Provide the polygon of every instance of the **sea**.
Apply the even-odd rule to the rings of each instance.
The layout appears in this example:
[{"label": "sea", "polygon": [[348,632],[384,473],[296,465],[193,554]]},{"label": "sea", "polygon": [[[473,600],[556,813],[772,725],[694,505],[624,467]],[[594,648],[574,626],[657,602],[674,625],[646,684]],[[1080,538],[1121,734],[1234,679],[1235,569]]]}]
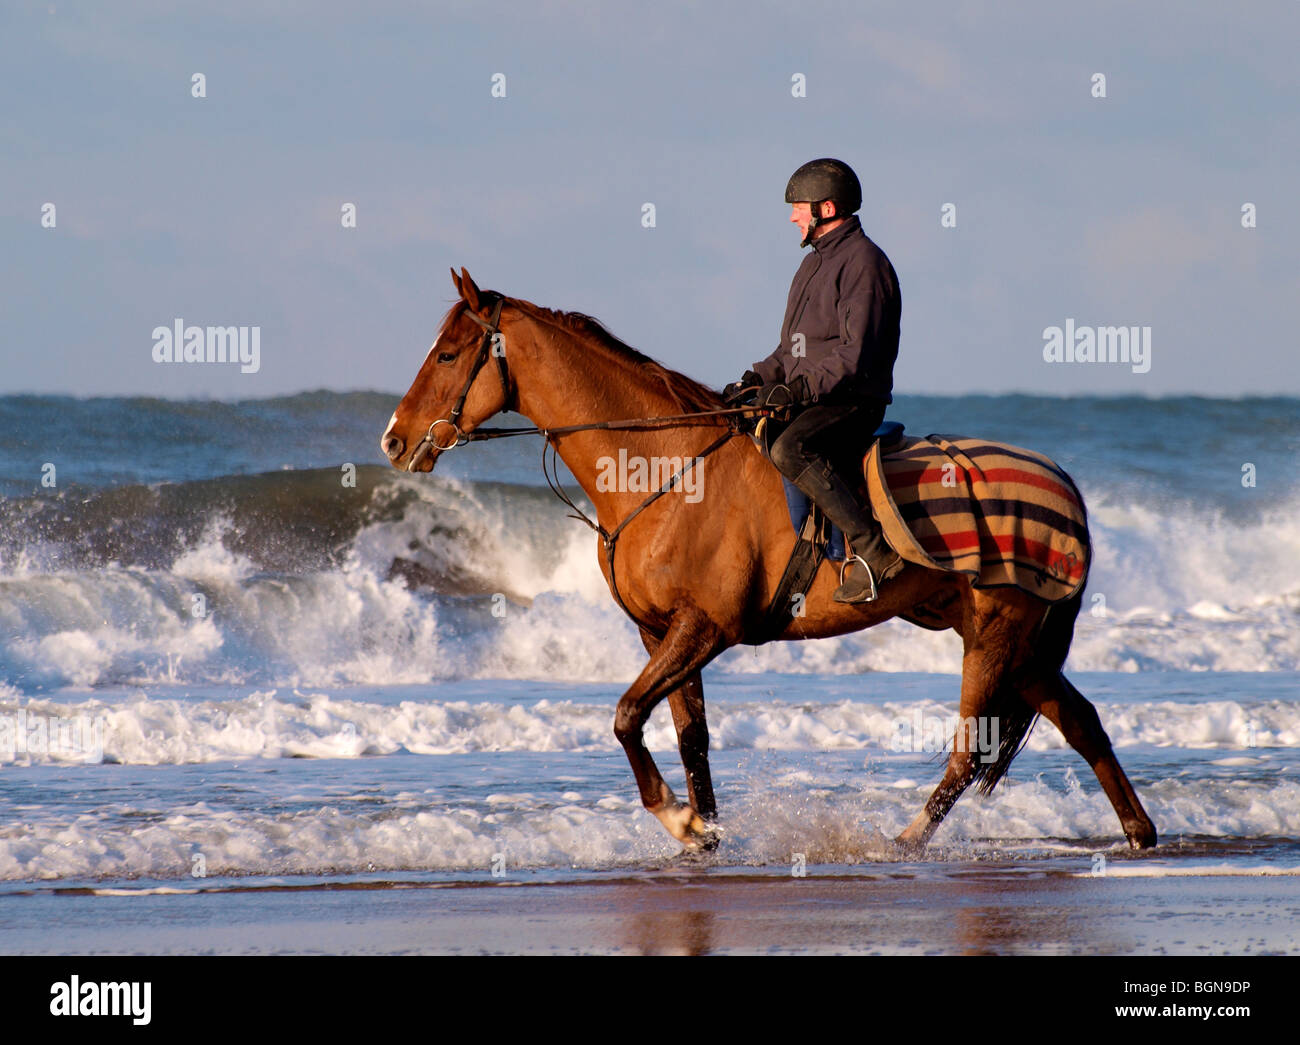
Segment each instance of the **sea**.
[{"label": "sea", "polygon": [[[646,661],[641,642],[602,582],[593,533],[570,517],[542,480],[540,439],[530,437],[475,444],[447,453],[432,476],[391,470],[377,446],[399,394],[313,392],[283,398],[237,401],[5,396],[0,408],[0,895],[43,889],[191,889],[263,883],[568,881],[681,866],[681,849],[643,807],[612,728],[614,705]],[[913,432],[987,436],[1046,453],[1071,473],[1088,502],[1095,557],[1066,672],[1093,704],[1160,835],[1161,846],[1134,859],[1089,766],[1042,720],[995,794],[963,796],[919,861],[888,844],[918,812],[940,777],[959,691],[960,640],[895,621],[846,637],[730,649],[704,671],[722,841],[707,866],[742,875],[801,874],[913,862],[919,875],[989,862],[1086,875],[1300,875],[1300,400],[1006,396],[898,397],[887,414]],[[662,705],[647,726],[647,743],[678,794],[684,793],[671,718]]]}]

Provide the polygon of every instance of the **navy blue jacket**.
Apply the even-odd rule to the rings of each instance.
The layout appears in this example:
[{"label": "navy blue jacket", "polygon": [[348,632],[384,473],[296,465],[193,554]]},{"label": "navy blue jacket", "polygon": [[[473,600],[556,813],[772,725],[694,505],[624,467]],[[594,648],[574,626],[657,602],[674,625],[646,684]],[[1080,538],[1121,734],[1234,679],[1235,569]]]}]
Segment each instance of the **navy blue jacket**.
[{"label": "navy blue jacket", "polygon": [[[791,284],[779,348],[752,368],[764,382],[790,381],[803,374],[818,402],[873,398],[888,403],[892,401],[893,368],[899,345],[901,300],[896,274],[886,254],[863,233],[858,216],[852,215],[843,225],[814,240]],[[796,333],[804,335],[803,356],[794,355]]]}]

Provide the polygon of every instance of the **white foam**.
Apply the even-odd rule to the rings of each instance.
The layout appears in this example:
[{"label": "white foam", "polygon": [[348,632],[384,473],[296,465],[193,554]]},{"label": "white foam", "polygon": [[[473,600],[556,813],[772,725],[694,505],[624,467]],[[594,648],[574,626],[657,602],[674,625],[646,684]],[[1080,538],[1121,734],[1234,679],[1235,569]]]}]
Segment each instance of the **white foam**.
[{"label": "white foam", "polygon": [[[226,701],[150,697],[142,690],[129,699],[51,702],[0,696],[0,715],[47,715],[103,723],[103,754],[106,761],[138,765],[181,764],[261,758],[357,758],[401,752],[436,755],[489,751],[578,752],[618,749],[612,730],[615,693],[606,704],[544,699],[527,703],[427,699],[382,704],[310,692],[272,690]],[[935,701],[792,703],[776,700],[761,702],[721,702],[709,708],[712,751],[791,751],[862,750],[882,753],[938,753],[951,741],[956,706]],[[1140,745],[1187,750],[1251,751],[1221,763],[1230,766],[1264,763],[1271,749],[1290,749],[1300,743],[1300,705],[1281,701],[1222,701],[1198,702],[1096,703],[1103,722],[1117,749]],[[670,714],[663,705],[648,722],[644,739],[653,751],[676,751],[677,741]],[[1066,741],[1050,723],[1039,722],[1026,745],[1032,751],[1066,750]],[[29,764],[59,759],[39,753],[0,750],[0,760]]]},{"label": "white foam", "polygon": [[332,808],[277,817],[215,811],[200,803],[176,809],[159,821],[127,828],[85,816],[76,821],[29,824],[22,833],[0,830],[0,879],[56,879],[136,876],[193,879],[200,855],[204,875],[357,873],[375,869],[490,871],[497,853],[505,854],[506,868],[632,865],[672,855],[680,848],[650,816],[635,819],[622,812],[567,805],[541,809],[534,803],[489,817],[470,808],[419,810],[379,816]]},{"label": "white foam", "polygon": [[1188,506],[1182,512],[1138,503],[1108,504],[1105,497],[1091,500],[1089,520],[1093,533],[1094,563],[1089,582],[1090,593],[1104,593],[1109,611],[1120,616],[1141,605],[1180,615],[1196,607],[1211,619],[1225,619],[1231,608],[1257,606],[1277,597],[1300,594],[1300,506],[1293,495],[1287,502],[1267,501],[1253,521],[1230,519],[1221,512]]},{"label": "white foam", "polygon": [[[281,686],[414,683],[457,678],[522,678],[628,682],[647,660],[635,628],[609,596],[591,532],[558,513],[543,491],[441,480],[435,483],[404,477],[376,488],[374,509],[381,521],[365,525],[336,568],[298,575],[267,575],[223,545],[226,519],[211,519],[201,538],[165,571],[111,566],[89,571],[14,572],[0,581],[0,673],[27,688],[183,681]],[[1171,520],[1138,505],[1094,510],[1097,535],[1095,564],[1068,665],[1071,670],[1130,672],[1143,670],[1300,671],[1300,525],[1285,511],[1267,512],[1244,532],[1205,512]],[[735,648],[715,662],[722,671],[849,675],[889,671],[960,672],[962,647],[956,634],[928,632],[895,620],[864,632],[823,640]],[[387,576],[395,559],[408,559],[471,595],[435,598]],[[193,616],[195,593],[203,594],[209,615]]]},{"label": "white foam", "polygon": [[[165,814],[123,823],[124,807],[71,817],[46,812],[0,828],[0,879],[55,880],[137,876],[181,880],[176,889],[203,887],[192,874],[199,865],[208,877],[233,875],[344,874],[383,871],[468,872],[488,877],[495,862],[506,870],[640,867],[674,857],[680,850],[655,818],[623,795],[593,793],[584,802],[549,796],[535,789],[496,793],[476,805],[425,794],[397,794],[378,809],[339,797],[322,806],[278,815],[215,809],[201,802],[169,808]],[[752,779],[732,779],[723,795],[721,863],[744,866],[789,866],[797,852],[809,864],[891,862],[915,858],[889,843],[918,813],[932,785],[914,787],[907,779],[891,780],[887,772],[863,775],[855,787],[846,787],[840,775],[802,766],[774,773],[766,766]],[[1078,856],[1080,875],[1093,873],[1093,851],[1124,846],[1111,806],[1093,782],[1061,791],[1036,778],[1013,781],[990,797],[967,794],[946,819],[926,858],[967,860],[982,854],[1015,852],[1020,859]],[[1182,833],[1236,838],[1294,837],[1300,826],[1300,791],[1295,784],[1164,781],[1143,788],[1144,802],[1168,843]],[[1106,875],[1297,874],[1297,869],[1252,858],[1244,863],[1161,861],[1158,851],[1142,861],[1111,861]]]},{"label": "white foam", "polygon": [[241,581],[256,572],[255,566],[245,557],[236,554],[227,549],[222,540],[223,536],[233,525],[227,515],[218,515],[208,519],[203,533],[194,546],[181,553],[173,563],[170,572],[178,577],[194,580],[229,583]]}]

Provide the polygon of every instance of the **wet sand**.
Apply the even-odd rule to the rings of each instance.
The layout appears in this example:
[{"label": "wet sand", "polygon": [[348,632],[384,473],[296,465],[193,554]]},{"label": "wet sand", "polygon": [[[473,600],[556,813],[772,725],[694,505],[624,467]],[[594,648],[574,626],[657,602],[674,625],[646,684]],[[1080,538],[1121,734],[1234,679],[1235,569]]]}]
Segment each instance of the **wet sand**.
[{"label": "wet sand", "polygon": [[932,869],[809,868],[807,877],[747,872],[651,871],[561,882],[535,880],[524,872],[502,881],[454,884],[410,881],[299,884],[292,881],[204,884],[201,892],[159,893],[129,882],[95,892],[29,886],[0,895],[0,953],[47,954],[972,954],[1159,954],[1210,955],[1300,952],[1300,892],[1295,875],[1187,874],[1149,877],[1093,876],[982,864]]}]

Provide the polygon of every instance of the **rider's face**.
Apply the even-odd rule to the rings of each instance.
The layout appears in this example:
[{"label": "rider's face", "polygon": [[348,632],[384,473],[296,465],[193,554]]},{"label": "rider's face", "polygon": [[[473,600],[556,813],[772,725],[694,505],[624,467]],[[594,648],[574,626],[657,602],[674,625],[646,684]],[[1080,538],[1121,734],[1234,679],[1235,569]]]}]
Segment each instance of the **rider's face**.
[{"label": "rider's face", "polygon": [[[807,237],[807,231],[812,219],[812,205],[808,202],[797,202],[792,205],[790,221],[796,224],[800,231],[802,240]],[[834,204],[829,202],[820,203],[823,218],[833,217],[834,211]],[[820,226],[816,235],[821,235],[830,230],[824,226]]]},{"label": "rider's face", "polygon": [[801,234],[801,238],[806,238],[808,227],[812,220],[811,205],[807,202],[796,202],[792,206],[790,221],[797,225]]}]

